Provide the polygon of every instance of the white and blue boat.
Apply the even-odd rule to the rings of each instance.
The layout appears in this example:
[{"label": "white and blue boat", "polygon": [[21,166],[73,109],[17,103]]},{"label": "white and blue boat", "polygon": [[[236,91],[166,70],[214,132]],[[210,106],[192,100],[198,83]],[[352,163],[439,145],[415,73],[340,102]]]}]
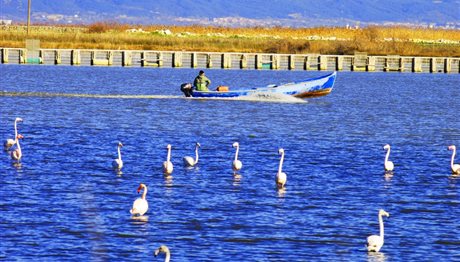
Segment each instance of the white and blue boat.
[{"label": "white and blue boat", "polygon": [[305,98],[323,96],[332,92],[336,77],[336,71],[327,75],[296,82],[277,85],[271,85],[263,87],[248,89],[242,89],[230,90],[226,89],[219,91],[197,91],[192,89],[192,85],[189,83],[181,85],[181,89],[187,97],[212,98],[226,98],[241,97],[262,94],[280,94],[289,95],[300,98]]}]

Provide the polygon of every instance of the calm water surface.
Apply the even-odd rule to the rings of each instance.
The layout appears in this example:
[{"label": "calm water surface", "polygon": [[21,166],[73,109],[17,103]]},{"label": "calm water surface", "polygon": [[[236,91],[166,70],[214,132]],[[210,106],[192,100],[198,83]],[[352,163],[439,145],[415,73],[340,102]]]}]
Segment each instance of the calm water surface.
[{"label": "calm water surface", "polygon": [[[365,73],[339,72],[335,89],[330,95],[300,103],[195,100],[180,98],[179,83],[192,81],[198,70],[130,68],[0,65],[0,92],[39,92],[85,94],[162,95],[158,98],[133,98],[17,96],[0,96],[0,136],[2,140],[13,137],[13,120],[21,116],[25,121],[19,124],[19,132],[26,137],[21,142],[23,157],[21,166],[14,166],[5,151],[0,154],[0,258],[10,261],[24,260],[49,261],[125,261],[154,260],[153,250],[162,244],[169,245],[174,261],[460,261],[460,177],[451,176],[449,144],[460,146],[459,93],[460,79],[457,74]],[[322,72],[226,70],[206,70],[214,85],[221,84],[250,87],[289,82],[326,74]],[[381,207],[391,214],[385,220],[385,243],[379,254],[368,254],[365,249],[366,236],[379,232],[377,214]],[[149,209],[144,220],[133,220],[128,211],[137,197],[136,189],[141,182],[148,186]],[[274,180],[279,161],[278,150],[282,146],[286,153],[283,169],[288,175],[286,190],[277,191]],[[182,167],[182,156],[193,155],[195,141],[202,144],[199,166],[193,170]],[[174,172],[170,180],[163,177],[161,166],[166,157],[166,144],[171,144]],[[385,143],[392,144],[391,159],[396,165],[393,176],[385,176],[383,169]],[[118,140],[122,142],[123,172],[119,175],[110,168]],[[241,144],[239,157],[244,166],[238,176],[234,176],[230,166],[235,153],[231,145],[236,140]]]}]

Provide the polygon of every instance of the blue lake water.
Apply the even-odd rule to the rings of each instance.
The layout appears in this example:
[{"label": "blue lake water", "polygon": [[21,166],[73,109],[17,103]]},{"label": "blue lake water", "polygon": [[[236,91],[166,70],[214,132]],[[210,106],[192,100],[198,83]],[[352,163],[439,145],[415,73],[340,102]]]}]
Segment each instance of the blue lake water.
[{"label": "blue lake water", "polygon": [[[0,92],[36,92],[82,94],[87,96],[24,96],[0,95],[0,136],[2,140],[14,137],[13,122],[17,116],[25,120],[17,126],[25,138],[21,142],[23,157],[20,166],[14,165],[5,151],[0,156],[0,258],[10,261],[31,260],[129,261],[154,260],[153,251],[163,243],[169,247],[175,261],[460,261],[460,177],[451,175],[449,144],[460,146],[460,77],[456,74],[369,73],[339,72],[334,91],[328,96],[308,100],[304,103],[284,103],[265,101],[236,101],[183,99],[179,89],[180,83],[192,81],[198,70],[186,69],[0,65]],[[251,87],[290,82],[322,75],[327,72],[231,70],[205,70],[213,85],[225,84],[234,87]],[[377,212],[384,208],[391,216],[385,219],[385,243],[379,254],[366,253],[366,237],[379,232]],[[141,182],[148,186],[147,199],[150,207],[144,220],[131,219],[129,211],[138,195],[136,190]],[[286,153],[283,169],[288,178],[285,190],[276,190],[275,181],[279,161],[278,148],[284,148]],[[194,142],[201,142],[200,161],[197,168],[187,169],[182,166],[182,157],[194,154]],[[161,166],[166,157],[166,144],[171,144],[174,171],[170,179],[164,179]],[[244,165],[238,176],[234,176],[231,165],[235,152],[231,144],[237,140],[240,144],[240,159]],[[111,169],[118,141],[123,142],[122,155],[124,167],[120,175]],[[385,175],[383,165],[386,143],[392,146],[390,158],[395,164],[394,175]],[[104,97],[104,95],[160,95],[155,97]]]}]

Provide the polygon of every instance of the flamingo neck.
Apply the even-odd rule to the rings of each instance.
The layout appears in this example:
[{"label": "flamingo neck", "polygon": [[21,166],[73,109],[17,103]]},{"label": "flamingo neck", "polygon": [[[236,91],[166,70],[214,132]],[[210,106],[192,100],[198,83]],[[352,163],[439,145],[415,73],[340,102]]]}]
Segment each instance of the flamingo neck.
[{"label": "flamingo neck", "polygon": [[384,236],[384,227],[382,215],[379,214],[379,218],[380,232],[380,237],[382,240],[383,242]]},{"label": "flamingo neck", "polygon": [[121,162],[122,159],[121,158],[121,153],[120,146],[118,146],[118,158]]},{"label": "flamingo neck", "polygon": [[16,136],[16,142],[17,148],[19,151],[20,152],[21,152],[21,148],[20,145],[19,140]]},{"label": "flamingo neck", "polygon": [[147,191],[148,191],[146,186],[143,187],[144,190],[141,198],[145,200],[146,198]]},{"label": "flamingo neck", "polygon": [[451,169],[454,170],[454,161],[456,153],[456,149],[454,147],[451,159]]},{"label": "flamingo neck", "polygon": [[171,154],[171,147],[169,147],[168,150],[167,157],[167,161],[170,162]]},{"label": "flamingo neck", "polygon": [[385,163],[387,163],[389,158],[390,152],[390,148],[388,148],[385,159]]},{"label": "flamingo neck", "polygon": [[196,156],[194,164],[197,164],[199,159],[198,148],[198,146],[196,146],[195,152],[195,156]]},{"label": "flamingo neck", "polygon": [[15,120],[14,125],[15,134],[15,138],[16,138],[18,134],[17,127],[17,120]]},{"label": "flamingo neck", "polygon": [[284,159],[284,151],[281,156],[280,162],[279,165],[278,173],[281,173],[282,171],[282,167]]},{"label": "flamingo neck", "polygon": [[236,148],[235,159],[235,161],[238,160],[239,146],[239,144]]}]

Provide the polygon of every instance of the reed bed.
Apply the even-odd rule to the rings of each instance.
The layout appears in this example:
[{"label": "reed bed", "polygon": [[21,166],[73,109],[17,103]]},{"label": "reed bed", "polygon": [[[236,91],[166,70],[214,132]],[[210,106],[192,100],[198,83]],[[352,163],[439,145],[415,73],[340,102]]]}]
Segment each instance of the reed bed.
[{"label": "reed bed", "polygon": [[150,25],[146,26],[100,22],[85,26],[53,26],[47,25],[33,26],[28,37],[24,26],[12,26],[0,28],[0,47],[22,48],[27,38],[39,39],[41,48],[80,49],[133,50],[157,50],[219,52],[276,53],[286,53],[291,54],[312,53],[338,55],[352,55],[355,51],[366,52],[370,55],[400,55],[407,56],[460,57],[460,30],[373,26],[359,29],[332,27],[300,28],[273,27],[269,28],[257,27],[238,28],[199,26],[195,25],[181,26]]}]

